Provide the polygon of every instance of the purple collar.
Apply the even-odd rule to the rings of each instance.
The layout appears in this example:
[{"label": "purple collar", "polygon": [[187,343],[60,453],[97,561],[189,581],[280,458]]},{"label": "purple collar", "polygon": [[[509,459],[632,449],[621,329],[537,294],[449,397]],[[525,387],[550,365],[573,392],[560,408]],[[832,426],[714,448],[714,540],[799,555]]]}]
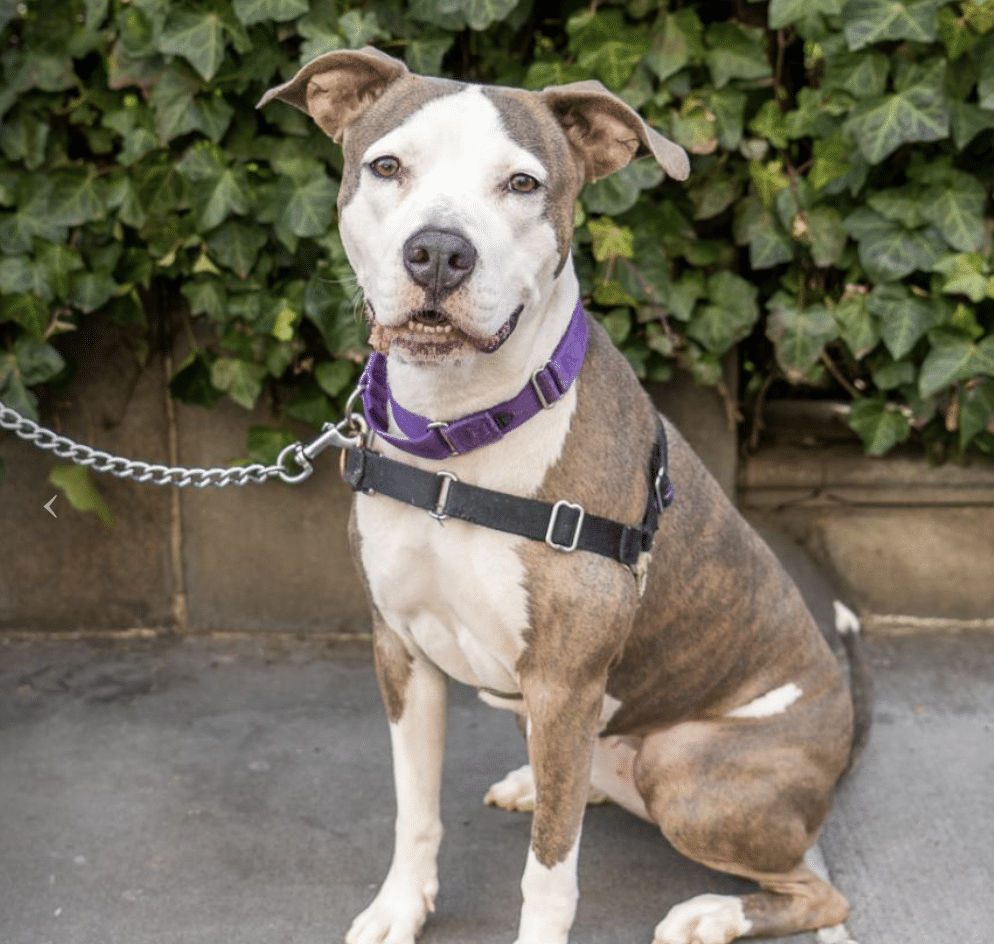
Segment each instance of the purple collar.
[{"label": "purple collar", "polygon": [[[570,388],[584,362],[588,338],[588,328],[582,304],[578,301],[567,329],[548,362],[534,373],[529,383],[512,399],[482,411],[448,422],[435,422],[405,409],[393,399],[387,380],[386,357],[374,352],[368,361],[360,381],[365,414],[372,431],[391,444],[418,457],[439,460],[462,454],[497,441],[506,433],[520,426],[541,411],[554,405]],[[390,412],[405,437],[388,434]]]}]

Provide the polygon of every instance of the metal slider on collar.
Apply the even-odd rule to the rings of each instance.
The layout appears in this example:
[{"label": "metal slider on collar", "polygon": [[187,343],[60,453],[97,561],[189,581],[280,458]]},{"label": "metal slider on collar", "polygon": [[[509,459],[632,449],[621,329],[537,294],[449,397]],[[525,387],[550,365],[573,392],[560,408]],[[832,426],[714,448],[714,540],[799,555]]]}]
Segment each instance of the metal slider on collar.
[{"label": "metal slider on collar", "polygon": [[[530,382],[533,389],[543,410],[551,409],[564,393],[560,379],[555,369],[555,365],[550,361],[535,371],[531,376]],[[543,390],[543,381],[548,381]]]}]

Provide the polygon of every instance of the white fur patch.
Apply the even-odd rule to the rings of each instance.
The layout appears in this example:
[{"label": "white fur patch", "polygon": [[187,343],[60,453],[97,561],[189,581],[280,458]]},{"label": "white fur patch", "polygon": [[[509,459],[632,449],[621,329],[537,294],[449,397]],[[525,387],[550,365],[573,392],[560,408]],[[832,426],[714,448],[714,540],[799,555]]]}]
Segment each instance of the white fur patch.
[{"label": "white fur patch", "polygon": [[727,944],[751,931],[752,924],[745,916],[742,902],[739,897],[708,894],[702,894],[673,907],[663,921],[656,927],[653,944]]},{"label": "white fur patch", "polygon": [[530,848],[521,885],[523,900],[517,944],[566,944],[575,914],[578,896],[577,867],[579,844],[579,836],[565,859],[550,868],[541,864]]},{"label": "white fur patch", "polygon": [[804,693],[795,683],[791,682],[768,692],[745,705],[728,712],[726,717],[744,719],[760,719],[782,713]]},{"label": "white fur patch", "polygon": [[861,625],[859,620],[855,613],[840,600],[834,601],[835,617],[835,623],[837,631],[842,634],[857,634],[861,632]]}]

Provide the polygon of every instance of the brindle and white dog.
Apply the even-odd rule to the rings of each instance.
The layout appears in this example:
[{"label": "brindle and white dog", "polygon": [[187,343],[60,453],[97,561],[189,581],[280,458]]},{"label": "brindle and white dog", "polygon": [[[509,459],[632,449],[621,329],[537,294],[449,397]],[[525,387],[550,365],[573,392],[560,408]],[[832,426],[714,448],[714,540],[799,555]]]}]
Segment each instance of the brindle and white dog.
[{"label": "brindle and white dog", "polygon": [[[519,712],[531,763],[494,786],[486,799],[504,808],[534,808],[517,944],[564,944],[577,904],[577,859],[584,808],[596,792],[656,825],[679,852],[712,868],[756,881],[759,891],[744,896],[700,895],[671,909],[655,930],[655,944],[724,944],[740,936],[774,936],[840,924],[850,910],[842,895],[804,863],[830,806],[834,786],[854,754],[854,703],[836,659],[780,563],[737,512],[677,431],[666,424],[676,503],[661,515],[644,590],[630,568],[593,552],[572,552],[450,518],[443,528],[425,512],[380,494],[357,493],[350,535],[371,602],[377,675],[390,724],[397,795],[395,852],[380,892],[347,932],[347,944],[411,944],[435,903],[441,824],[439,805],[448,675],[478,689],[487,702]],[[532,92],[417,76],[392,57],[370,48],[325,54],[268,94],[306,111],[345,151],[339,203],[341,236],[364,294],[374,348],[385,355],[391,396],[407,410],[442,423],[514,398],[549,359],[570,323],[580,295],[570,255],[575,201],[584,184],[610,174],[642,154],[653,156],[672,178],[690,173],[686,154],[595,81]],[[580,374],[556,403],[488,445],[443,460],[419,458],[382,440],[374,448],[405,463],[509,494],[580,504],[588,513],[636,525],[646,505],[658,412],[598,323],[588,318],[589,341]]]}]

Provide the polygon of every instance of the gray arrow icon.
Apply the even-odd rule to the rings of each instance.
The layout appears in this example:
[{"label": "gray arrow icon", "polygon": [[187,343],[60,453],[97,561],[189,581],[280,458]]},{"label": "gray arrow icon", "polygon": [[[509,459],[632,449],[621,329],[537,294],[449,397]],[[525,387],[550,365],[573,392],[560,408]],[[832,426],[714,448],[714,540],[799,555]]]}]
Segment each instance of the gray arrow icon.
[{"label": "gray arrow icon", "polygon": [[44,507],[52,516],[58,518],[51,506],[56,499],[57,495],[52,497],[48,503]]}]

